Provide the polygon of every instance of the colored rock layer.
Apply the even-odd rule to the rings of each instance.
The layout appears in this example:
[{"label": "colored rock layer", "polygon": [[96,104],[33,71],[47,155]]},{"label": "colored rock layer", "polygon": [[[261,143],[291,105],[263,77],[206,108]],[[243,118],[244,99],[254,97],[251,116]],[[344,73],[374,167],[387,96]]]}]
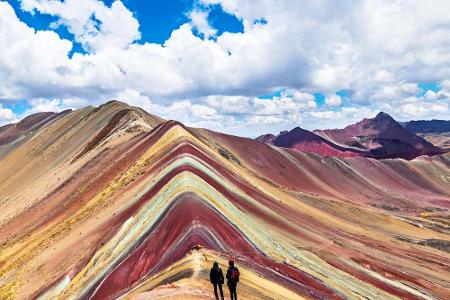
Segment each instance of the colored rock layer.
[{"label": "colored rock layer", "polygon": [[316,153],[325,156],[352,157],[364,155],[364,152],[356,149],[347,148],[336,144],[312,132],[297,127],[290,131],[279,135],[269,142],[270,143],[278,147],[290,148],[309,153]]},{"label": "colored rock layer", "polygon": [[313,132],[297,127],[290,131],[284,131],[276,136],[272,134],[265,134],[256,138],[255,141],[270,144],[279,147],[295,149],[303,152],[314,153],[324,156],[347,157],[354,157],[359,156],[382,159],[385,158],[398,158],[411,159],[423,155],[438,155],[448,152],[446,145],[450,142],[450,138],[441,134],[439,137],[428,138],[419,134],[415,134],[398,123],[386,113],[379,113],[374,119],[365,119],[360,122],[342,129],[322,130],[314,130]]},{"label": "colored rock layer", "polygon": [[441,154],[446,152],[430,143],[421,137],[416,135],[395,121],[392,117],[385,113],[381,112],[375,118],[369,119],[365,119],[353,125],[348,126],[343,129],[319,130],[313,132],[329,140],[338,145],[345,147],[350,147],[355,150],[367,152],[365,156],[380,158],[398,158],[412,159],[421,155],[430,155]]},{"label": "colored rock layer", "polygon": [[417,133],[418,136],[420,136],[429,142],[438,147],[447,151],[447,152],[450,151],[450,130],[449,132],[439,133]]},{"label": "colored rock layer", "polygon": [[224,270],[227,260],[233,258],[242,272],[238,291],[243,299],[450,299],[450,244],[449,231],[450,189],[450,155],[422,156],[410,161],[399,159],[377,160],[361,157],[340,158],[324,157],[201,129],[188,128],[175,121],[166,121],[114,100],[99,107],[31,117],[26,126],[11,125],[0,131],[0,244],[0,294],[2,299],[208,299],[213,296],[208,270],[216,259]]}]

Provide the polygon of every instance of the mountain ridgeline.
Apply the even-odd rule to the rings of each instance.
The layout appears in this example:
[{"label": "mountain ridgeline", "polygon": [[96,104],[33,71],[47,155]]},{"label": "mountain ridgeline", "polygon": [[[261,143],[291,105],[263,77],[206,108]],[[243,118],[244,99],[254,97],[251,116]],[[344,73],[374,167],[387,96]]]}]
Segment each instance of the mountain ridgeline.
[{"label": "mountain ridgeline", "polygon": [[[380,159],[387,158],[398,158],[411,159],[423,155],[440,155],[448,151],[432,144],[424,138],[412,132],[407,126],[403,126],[386,113],[381,112],[376,117],[369,119],[365,119],[357,123],[341,129],[317,130],[311,132],[298,127],[288,132],[281,132],[278,136],[267,134],[256,138],[256,140],[276,146],[295,149],[303,152],[316,153],[323,156],[329,156],[348,157],[361,156]],[[421,123],[422,128],[437,127],[434,125]]]},{"label": "mountain ridgeline", "polygon": [[419,120],[417,121],[411,121],[402,123],[403,126],[410,131],[414,133],[443,133],[450,132],[450,120]]}]

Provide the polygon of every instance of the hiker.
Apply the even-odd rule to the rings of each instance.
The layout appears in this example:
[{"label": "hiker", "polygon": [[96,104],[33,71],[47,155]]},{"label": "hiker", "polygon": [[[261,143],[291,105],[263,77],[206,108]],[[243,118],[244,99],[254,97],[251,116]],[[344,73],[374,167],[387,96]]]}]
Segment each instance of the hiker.
[{"label": "hiker", "polygon": [[210,280],[213,285],[214,289],[214,292],[216,300],[220,300],[219,299],[217,291],[217,287],[218,287],[220,292],[221,300],[224,300],[223,292],[222,288],[222,284],[224,284],[224,277],[222,271],[219,267],[218,261],[214,261],[212,269],[211,267],[210,276]]},{"label": "hiker", "polygon": [[234,265],[234,261],[230,259],[229,264],[229,269],[228,267],[226,278],[227,278],[227,282],[228,288],[229,286],[231,300],[237,300],[237,284],[239,281],[239,270]]}]

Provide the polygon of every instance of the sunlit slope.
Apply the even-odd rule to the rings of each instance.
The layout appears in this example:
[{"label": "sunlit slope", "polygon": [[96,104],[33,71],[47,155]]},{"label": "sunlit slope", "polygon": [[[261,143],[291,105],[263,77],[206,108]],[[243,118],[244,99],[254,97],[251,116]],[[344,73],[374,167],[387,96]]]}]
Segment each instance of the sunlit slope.
[{"label": "sunlit slope", "polygon": [[126,299],[182,299],[186,297],[212,297],[208,269],[217,259],[225,270],[227,259],[233,258],[242,271],[240,290],[244,299],[421,299],[448,298],[450,290],[450,256],[448,251],[449,163],[448,155],[417,159],[408,162],[401,160],[375,161],[363,158],[337,159],[304,154],[204,130],[188,128],[174,121],[164,121],[118,102],[111,102],[99,108],[89,108],[66,113],[37,130],[27,141],[16,146],[0,159],[1,224],[0,229],[0,294],[5,298],[112,299],[122,297]]}]

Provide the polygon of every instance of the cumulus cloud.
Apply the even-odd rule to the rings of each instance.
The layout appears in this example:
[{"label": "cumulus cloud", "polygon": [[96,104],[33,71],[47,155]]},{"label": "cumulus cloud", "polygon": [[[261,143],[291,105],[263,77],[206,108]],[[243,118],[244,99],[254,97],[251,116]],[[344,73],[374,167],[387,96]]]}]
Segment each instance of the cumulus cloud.
[{"label": "cumulus cloud", "polygon": [[16,118],[16,116],[12,110],[8,108],[4,108],[2,104],[0,102],[0,125],[2,125],[5,123],[11,122],[15,120]]},{"label": "cumulus cloud", "polygon": [[[58,19],[51,27],[63,26],[74,35],[74,41],[64,40],[52,30],[35,30],[19,20],[8,2],[0,2],[0,97],[10,101],[26,99],[38,110],[44,100],[50,102],[59,99],[56,108],[78,107],[88,104],[99,104],[107,99],[116,98],[141,106],[156,114],[177,116],[191,124],[212,124],[217,129],[229,126],[240,126],[246,128],[252,124],[283,124],[290,126],[302,121],[310,127],[330,115],[345,121],[349,116],[346,105],[367,108],[370,112],[382,109],[397,116],[410,117],[444,117],[449,115],[450,45],[446,42],[450,33],[450,3],[438,0],[422,1],[405,0],[395,1],[339,1],[259,0],[256,6],[254,0],[199,0],[193,10],[187,13],[191,21],[174,30],[169,38],[163,45],[141,41],[138,20],[122,1],[116,0],[109,6],[97,0],[21,0],[21,8],[28,13],[52,15]],[[225,32],[217,37],[217,30],[208,23],[209,5],[221,5],[225,12],[235,15],[243,23],[244,31],[240,33]],[[421,91],[419,82],[441,82],[441,91]],[[81,43],[86,52],[69,55],[73,42]],[[327,95],[324,106],[318,105],[313,96],[317,91]],[[335,92],[342,89],[350,91],[345,104]],[[281,90],[281,95],[268,100],[256,97]],[[202,39],[195,32],[203,34]]]},{"label": "cumulus cloud", "polygon": [[92,0],[67,0],[63,1],[53,0],[21,0],[21,9],[30,12],[37,12],[58,17],[58,21],[52,24],[52,28],[63,25],[67,27],[68,31],[75,35],[76,40],[81,43],[86,50],[97,51],[111,47],[119,47],[124,48],[136,40],[140,39],[139,27],[139,23],[121,1],[114,1],[109,8],[102,1]]},{"label": "cumulus cloud", "polygon": [[316,129],[341,128],[351,123],[357,122],[364,118],[371,118],[375,116],[378,112],[369,108],[363,107],[344,107],[339,111],[328,110],[316,111],[312,111],[305,114],[305,122],[311,122],[317,125]]},{"label": "cumulus cloud", "polygon": [[413,83],[407,83],[401,82],[394,84],[385,84],[377,87],[373,90],[371,96],[370,94],[370,99],[380,102],[385,102],[407,98],[418,94],[421,90],[417,84]]},{"label": "cumulus cloud", "polygon": [[206,39],[210,37],[214,36],[217,34],[217,30],[211,27],[209,23],[208,18],[209,13],[210,12],[199,9],[194,9],[188,15],[191,21],[192,28],[203,34]]},{"label": "cumulus cloud", "polygon": [[[221,114],[235,116],[239,116],[242,123],[255,124],[256,120],[261,120],[262,124],[293,124],[301,122],[301,113],[303,112],[312,110],[316,108],[316,103],[303,99],[301,101],[293,96],[288,96],[283,94],[283,95],[279,97],[275,96],[270,99],[262,99],[255,97],[231,96],[209,96],[203,99],[204,103],[211,107],[213,107]],[[310,98],[312,95],[305,93],[303,97]],[[262,121],[265,118],[269,119],[265,121]]]},{"label": "cumulus cloud", "polygon": [[434,97],[429,96],[418,98],[420,97],[409,97],[397,102],[395,105],[388,103],[381,106],[381,109],[388,111],[395,117],[400,120],[421,119],[429,119],[438,117],[445,119],[450,119],[450,112],[449,107],[450,103],[450,99],[447,94],[447,96],[443,96],[443,93],[435,93],[431,91],[427,91],[426,95],[434,94],[436,95],[438,94],[442,96]]},{"label": "cumulus cloud", "polygon": [[325,100],[325,104],[329,106],[340,106],[342,103],[342,99],[339,95],[333,94],[326,96]]},{"label": "cumulus cloud", "polygon": [[14,99],[31,98],[38,94],[49,97],[51,93],[44,92],[45,87],[52,88],[58,86],[59,76],[58,70],[64,69],[70,62],[67,56],[72,47],[72,42],[61,39],[54,31],[35,31],[23,23],[17,18],[13,9],[8,3],[0,1],[0,98],[9,99]]},{"label": "cumulus cloud", "polygon": [[60,99],[35,98],[35,99],[30,100],[30,105],[31,103],[32,108],[26,111],[25,114],[30,114],[42,112],[57,112],[61,111],[64,106],[63,101]]}]

